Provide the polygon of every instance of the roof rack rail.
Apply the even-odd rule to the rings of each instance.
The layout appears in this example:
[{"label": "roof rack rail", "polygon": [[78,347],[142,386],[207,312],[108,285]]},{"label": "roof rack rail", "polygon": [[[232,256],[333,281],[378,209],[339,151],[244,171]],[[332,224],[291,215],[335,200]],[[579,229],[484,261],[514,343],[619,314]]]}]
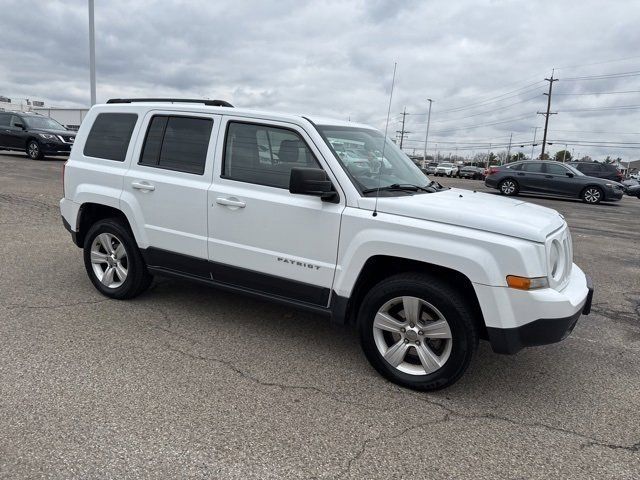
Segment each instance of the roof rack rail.
[{"label": "roof rack rail", "polygon": [[107,100],[106,104],[125,103],[148,102],[186,103],[200,103],[209,106],[228,107],[233,108],[233,105],[223,100],[192,99],[164,98],[116,98]]}]

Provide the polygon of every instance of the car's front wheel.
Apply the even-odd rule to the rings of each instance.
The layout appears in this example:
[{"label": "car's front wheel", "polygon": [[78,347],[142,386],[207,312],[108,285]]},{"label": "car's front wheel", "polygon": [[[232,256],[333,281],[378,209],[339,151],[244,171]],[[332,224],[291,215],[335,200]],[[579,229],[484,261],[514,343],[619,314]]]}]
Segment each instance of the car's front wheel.
[{"label": "car's front wheel", "polygon": [[33,160],[39,160],[45,157],[42,152],[40,144],[37,140],[30,140],[27,144],[26,150],[26,154]]},{"label": "car's front wheel", "polygon": [[108,297],[118,299],[127,299],[135,297],[148,288],[152,279],[144,263],[142,256],[132,235],[127,227],[116,217],[99,221],[90,228],[85,238],[84,247],[84,259],[85,267],[91,281],[99,292]]},{"label": "car's front wheel", "polygon": [[469,365],[478,343],[478,330],[469,304],[459,292],[429,275],[413,273],[393,276],[376,285],[364,298],[358,316],[358,327],[363,351],[374,368],[387,379],[402,386],[419,390],[437,390],[455,383],[463,374]]},{"label": "car's front wheel", "polygon": [[603,194],[601,189],[595,186],[590,186],[585,188],[581,196],[583,201],[587,203],[594,204],[598,204],[602,200]]},{"label": "car's front wheel", "polygon": [[508,178],[501,181],[498,188],[503,195],[510,196],[517,195],[519,188],[517,182],[512,179]]}]

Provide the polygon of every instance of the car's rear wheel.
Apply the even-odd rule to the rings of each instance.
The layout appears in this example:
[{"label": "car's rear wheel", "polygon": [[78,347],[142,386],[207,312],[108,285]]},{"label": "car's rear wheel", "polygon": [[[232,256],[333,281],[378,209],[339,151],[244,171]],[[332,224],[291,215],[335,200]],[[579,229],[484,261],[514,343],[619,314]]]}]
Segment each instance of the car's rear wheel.
[{"label": "car's rear wheel", "polygon": [[387,379],[402,386],[419,390],[435,390],[446,387],[456,382],[467,369],[478,343],[478,330],[469,304],[456,290],[428,275],[414,273],[397,275],[378,283],[364,298],[358,316],[358,327],[363,351],[374,368]]},{"label": "car's rear wheel", "polygon": [[519,187],[517,182],[510,178],[508,178],[501,181],[498,187],[501,193],[507,196],[511,196],[516,195],[519,191]]},{"label": "car's rear wheel", "polygon": [[135,297],[147,289],[153,277],[148,272],[134,238],[127,227],[119,219],[111,218],[99,221],[90,228],[85,238],[84,247],[84,257],[85,267],[90,279],[98,291],[108,297],[118,299],[126,299]]},{"label": "car's rear wheel", "polygon": [[603,195],[602,191],[599,187],[593,186],[589,186],[583,190],[581,197],[585,203],[593,204],[597,204],[601,202]]},{"label": "car's rear wheel", "polygon": [[44,158],[44,154],[42,152],[39,142],[36,140],[30,140],[27,144],[26,150],[26,154],[33,160],[38,160]]}]

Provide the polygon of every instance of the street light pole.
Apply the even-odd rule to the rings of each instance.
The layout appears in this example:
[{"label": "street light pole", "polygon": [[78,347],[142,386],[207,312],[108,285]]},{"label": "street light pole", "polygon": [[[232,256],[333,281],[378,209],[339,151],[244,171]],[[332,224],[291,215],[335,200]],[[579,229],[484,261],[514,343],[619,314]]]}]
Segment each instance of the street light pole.
[{"label": "street light pole", "polygon": [[425,168],[426,164],[426,160],[427,144],[429,131],[430,123],[431,109],[433,100],[431,99],[427,99],[429,103],[428,117],[427,122],[426,130],[424,147],[423,154],[423,163],[422,167]]},{"label": "street light pole", "polygon": [[96,101],[96,84],[95,61],[95,40],[94,17],[94,0],[88,0],[89,20],[89,26],[90,72],[90,78],[91,100],[91,106],[95,105]]}]

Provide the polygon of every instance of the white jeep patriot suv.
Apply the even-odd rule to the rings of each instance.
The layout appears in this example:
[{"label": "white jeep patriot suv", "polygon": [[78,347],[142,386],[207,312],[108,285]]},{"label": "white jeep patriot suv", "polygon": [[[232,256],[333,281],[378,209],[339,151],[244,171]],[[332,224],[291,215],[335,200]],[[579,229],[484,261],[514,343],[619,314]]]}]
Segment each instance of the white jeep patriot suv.
[{"label": "white jeep patriot suv", "polygon": [[[571,332],[580,315],[589,313],[593,291],[589,278],[572,261],[572,240],[565,220],[555,211],[514,199],[444,187],[428,179],[412,161],[378,131],[366,125],[310,117],[237,109],[223,101],[151,99],[116,99],[92,108],[82,123],[64,172],[64,198],[59,202],[63,221],[76,245],[84,249],[84,261],[89,278],[102,294],[115,299],[129,299],[145,291],[154,275],[168,275],[284,303],[356,325],[365,355],[378,372],[399,385],[429,391],[451,385],[465,373],[480,338],[488,340],[496,353],[514,353],[525,347],[561,341]],[[362,161],[346,162],[332,146],[345,146]]]}]

